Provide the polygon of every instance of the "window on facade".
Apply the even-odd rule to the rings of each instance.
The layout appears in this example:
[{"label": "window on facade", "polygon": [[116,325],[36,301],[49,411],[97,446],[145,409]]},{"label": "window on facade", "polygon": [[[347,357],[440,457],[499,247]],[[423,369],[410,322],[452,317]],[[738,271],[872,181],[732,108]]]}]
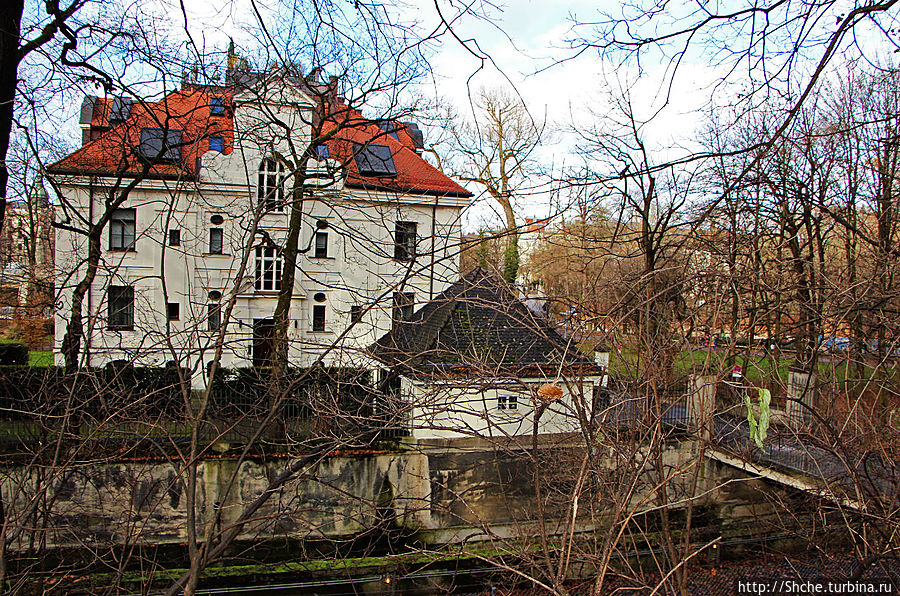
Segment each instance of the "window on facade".
[{"label": "window on facade", "polygon": [[325,305],[318,304],[312,306],[312,332],[325,332],[326,309]]},{"label": "window on facade", "polygon": [[320,231],[315,233],[315,239],[314,258],[324,258],[328,257],[328,233],[326,232]]},{"label": "window on facade", "polygon": [[211,303],[207,305],[207,327],[208,331],[216,331],[220,329],[221,325],[221,305],[216,303]]},{"label": "window on facade", "polygon": [[222,228],[211,228],[209,236],[209,254],[223,254],[224,238]]},{"label": "window on facade", "polygon": [[393,307],[392,320],[395,325],[400,322],[411,320],[414,310],[415,294],[408,292],[395,292],[393,295]]},{"label": "window on facade", "polygon": [[183,134],[181,130],[172,130],[157,128],[142,128],[140,135],[140,155],[146,159],[153,161],[175,161],[180,159],[182,155]]},{"label": "window on facade", "polygon": [[167,305],[167,317],[169,321],[178,321],[180,318],[180,303],[174,302],[169,302]]},{"label": "window on facade", "polygon": [[351,305],[350,310],[350,319],[351,323],[358,323],[362,320],[362,316],[363,310],[362,305]]},{"label": "window on facade", "polygon": [[134,325],[134,290],[133,286],[109,286],[107,298],[108,306],[108,328],[114,330],[132,330]]},{"label": "window on facade", "polygon": [[414,222],[397,221],[395,225],[394,240],[394,258],[398,260],[406,261],[414,259],[416,254],[417,234],[417,224]]},{"label": "window on facade", "polygon": [[255,250],[255,268],[256,274],[255,285],[255,289],[259,291],[277,291],[281,289],[282,260],[275,248],[269,247],[257,247]]},{"label": "window on facade", "polygon": [[328,145],[324,144],[317,144],[314,148],[314,152],[317,160],[321,161],[330,157],[330,151]]},{"label": "window on facade", "polygon": [[386,145],[370,144],[354,144],[354,156],[358,171],[361,176],[395,176],[397,172],[390,147]]},{"label": "window on facade", "polygon": [[180,229],[170,229],[168,232],[168,246],[180,246],[181,242]]},{"label": "window on facade", "polygon": [[283,211],[284,207],[284,180],[285,172],[284,165],[271,159],[266,159],[261,163],[258,175],[258,186],[257,190],[258,198],[258,202],[263,205],[264,211]]},{"label": "window on facade", "polygon": [[221,96],[212,96],[210,102],[210,115],[215,116],[225,116],[225,98]]},{"label": "window on facade", "polygon": [[225,144],[224,137],[216,135],[209,137],[209,150],[211,151],[223,153],[225,152]]},{"label": "window on facade", "polygon": [[135,250],[136,211],[132,208],[128,209],[124,209],[120,208],[113,211],[110,221],[110,231],[109,246],[110,250]]},{"label": "window on facade", "polygon": [[497,397],[497,410],[517,410],[517,400],[518,396],[514,393],[510,393],[498,392]]}]

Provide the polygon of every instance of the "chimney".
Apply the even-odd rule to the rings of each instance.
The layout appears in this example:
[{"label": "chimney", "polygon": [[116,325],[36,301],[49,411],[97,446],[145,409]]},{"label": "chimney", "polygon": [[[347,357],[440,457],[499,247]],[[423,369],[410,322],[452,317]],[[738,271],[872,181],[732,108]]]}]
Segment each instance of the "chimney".
[{"label": "chimney", "polygon": [[424,148],[424,136],[421,130],[415,122],[406,122],[402,123],[412,140],[416,153],[421,155],[422,151]]}]

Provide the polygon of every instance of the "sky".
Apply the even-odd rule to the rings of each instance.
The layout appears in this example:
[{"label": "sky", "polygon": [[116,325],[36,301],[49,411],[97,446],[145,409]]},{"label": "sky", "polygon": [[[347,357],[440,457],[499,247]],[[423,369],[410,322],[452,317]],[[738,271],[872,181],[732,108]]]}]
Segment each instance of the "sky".
[{"label": "sky", "polygon": [[[576,152],[585,145],[578,133],[598,124],[610,110],[609,90],[629,91],[639,119],[654,118],[641,134],[660,160],[675,158],[696,148],[698,132],[708,120],[711,96],[722,97],[733,90],[713,85],[727,75],[726,64],[696,52],[685,57],[671,88],[666,84],[670,61],[663,55],[643,61],[641,67],[611,63],[590,49],[576,58],[568,42],[573,36],[573,21],[597,21],[601,11],[615,13],[630,5],[610,0],[437,0],[446,17],[455,16],[464,2],[480,12],[478,16],[467,14],[454,21],[453,36],[445,35],[428,49],[432,76],[419,90],[453,106],[462,119],[472,114],[471,97],[482,87],[510,87],[520,96],[536,121],[547,121],[553,134],[547,135],[535,157],[544,167],[559,170],[580,165],[585,158]],[[251,0],[182,0],[143,0],[139,7],[180,35],[185,17],[194,42],[203,51],[223,51],[233,38],[239,51],[255,42],[247,30],[255,22]],[[417,22],[419,31],[429,31],[439,26],[434,0],[395,0],[391,4],[405,22]],[[545,217],[551,210],[551,193],[543,191],[519,200],[519,217]],[[466,229],[495,225],[500,223],[490,200],[482,200],[466,213]],[[285,7],[291,2],[308,7],[308,0],[258,0],[257,7],[270,19],[276,6]],[[699,3],[667,3],[667,11],[696,10]],[[354,0],[332,0],[345,11],[354,11]],[[440,130],[426,129],[426,143],[441,139]],[[734,40],[724,38],[719,49],[729,50]],[[840,4],[850,0],[837,0],[832,10],[840,12]],[[720,0],[717,6],[742,0]],[[101,2],[99,10],[114,10]],[[481,61],[472,51],[485,56]],[[671,18],[666,12],[660,18]]]},{"label": "sky", "polygon": [[[454,106],[462,118],[472,114],[471,99],[480,88],[503,86],[518,93],[536,121],[548,121],[548,133],[536,157],[544,167],[560,168],[580,163],[583,159],[574,155],[580,141],[573,130],[596,120],[596,112],[603,113],[609,86],[626,85],[635,97],[639,115],[648,116],[661,106],[662,67],[645,67],[641,74],[603,62],[593,50],[573,59],[566,42],[574,19],[593,20],[604,3],[588,0],[510,0],[504,3],[475,2],[474,8],[480,12],[479,18],[468,14],[454,21],[454,32],[459,39],[444,34],[439,43],[431,46],[432,79],[421,90]],[[703,90],[715,75],[714,69],[686,64],[665,110],[656,116],[652,129],[648,129],[648,140],[662,147],[677,147],[692,138],[703,117],[695,108],[706,104]],[[224,45],[228,37],[234,37],[239,48],[246,35],[241,29],[251,21],[248,3],[244,0],[221,4],[208,0],[185,0],[190,22],[205,25],[193,28],[207,46]],[[401,19],[418,22],[420,30],[430,31],[440,24],[433,0],[402,0]],[[499,224],[500,219],[491,201],[480,197],[473,208],[467,211],[465,225],[468,230]],[[551,210],[548,191],[520,198],[520,217],[545,217]],[[444,16],[456,15],[461,3],[454,0],[440,0]],[[426,129],[426,143],[436,140],[435,131]],[[482,60],[473,55],[473,51],[486,57]]]}]

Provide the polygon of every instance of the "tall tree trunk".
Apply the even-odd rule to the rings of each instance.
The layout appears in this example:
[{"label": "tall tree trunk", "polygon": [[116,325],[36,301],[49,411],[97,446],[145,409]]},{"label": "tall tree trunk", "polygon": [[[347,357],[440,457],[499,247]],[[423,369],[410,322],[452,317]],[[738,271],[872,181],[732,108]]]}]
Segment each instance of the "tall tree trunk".
[{"label": "tall tree trunk", "polygon": [[300,253],[299,244],[302,221],[307,166],[305,153],[294,173],[291,195],[291,208],[288,233],[284,245],[281,284],[274,316],[274,336],[273,381],[277,382],[289,365],[289,347],[288,335],[291,304],[293,299],[298,257]]},{"label": "tall tree trunk", "polygon": [[5,4],[6,8],[0,11],[0,230],[2,230],[5,216],[6,198],[6,188],[8,180],[8,170],[6,162],[12,126],[18,66],[21,58],[19,52],[20,25],[24,7],[24,0],[8,0]]}]

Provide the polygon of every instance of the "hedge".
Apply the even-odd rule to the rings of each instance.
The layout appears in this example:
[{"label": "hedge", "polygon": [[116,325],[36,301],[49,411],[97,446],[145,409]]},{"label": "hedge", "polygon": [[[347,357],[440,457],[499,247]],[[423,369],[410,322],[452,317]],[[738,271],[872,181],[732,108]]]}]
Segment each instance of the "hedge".
[{"label": "hedge", "polygon": [[15,420],[46,416],[61,416],[67,407],[85,417],[118,417],[143,419],[165,417],[173,418],[182,416],[184,400],[179,381],[177,369],[149,367],[114,367],[83,369],[69,376],[59,367],[0,366],[0,419]]}]

